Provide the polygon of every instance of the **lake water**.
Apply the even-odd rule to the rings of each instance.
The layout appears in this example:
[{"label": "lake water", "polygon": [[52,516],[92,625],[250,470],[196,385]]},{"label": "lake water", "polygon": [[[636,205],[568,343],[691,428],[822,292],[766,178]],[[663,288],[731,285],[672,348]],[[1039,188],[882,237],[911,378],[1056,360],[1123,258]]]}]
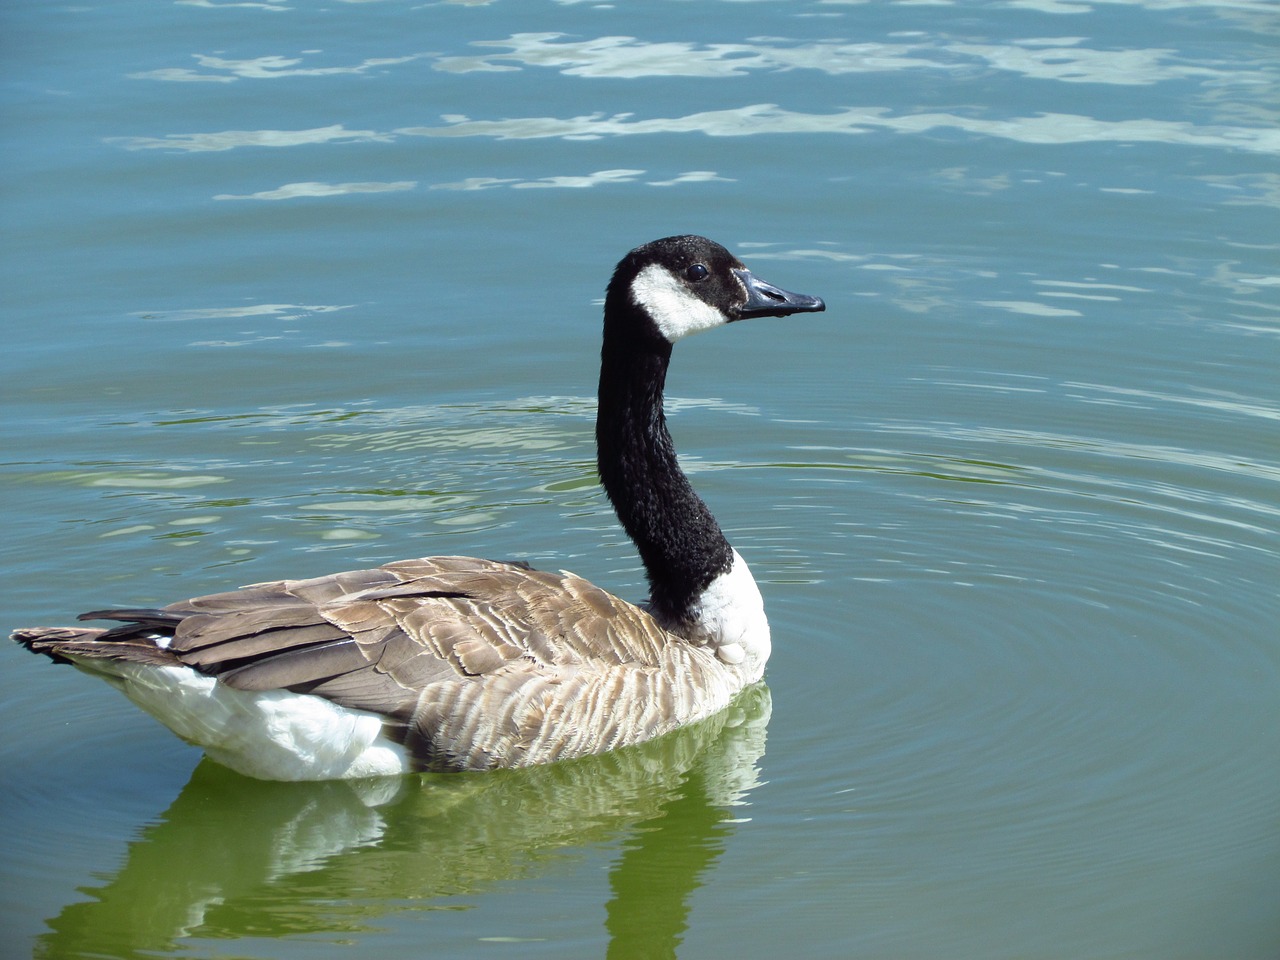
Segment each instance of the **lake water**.
[{"label": "lake water", "polygon": [[461,552],[571,569],[629,597],[644,596],[637,561],[594,481],[592,430],[601,294],[614,262],[635,244],[677,232],[701,232],[728,245],[770,282],[826,298],[826,314],[746,323],[680,344],[669,382],[671,425],[691,476],[762,583],[776,642],[765,686],[705,726],[634,752],[522,773],[361,784],[258,784],[211,765],[104,685],[5,645],[0,649],[4,854],[0,927],[4,957],[324,957],[1271,958],[1280,955],[1280,166],[1280,6],[1272,0],[1011,0],[1007,2],[405,2],[12,0],[2,10],[4,130],[4,626],[63,623],[87,608],[157,604],[257,580],[309,576],[408,556]]}]

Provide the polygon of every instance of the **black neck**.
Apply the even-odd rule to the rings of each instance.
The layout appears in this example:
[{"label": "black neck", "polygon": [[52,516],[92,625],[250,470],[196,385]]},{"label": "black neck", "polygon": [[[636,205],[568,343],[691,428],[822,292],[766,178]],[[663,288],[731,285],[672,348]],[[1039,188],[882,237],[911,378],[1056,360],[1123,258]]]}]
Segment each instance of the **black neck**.
[{"label": "black neck", "polygon": [[[672,345],[653,331],[646,318],[618,316],[620,311],[636,311],[629,302],[607,305],[596,430],[598,467],[601,482],[621,522],[639,551],[650,584],[652,609],[660,620],[675,625],[688,622],[697,597],[714,579],[732,566],[732,549],[719,526],[680,468],[663,413],[663,391]],[[610,301],[622,300],[611,291]]]}]

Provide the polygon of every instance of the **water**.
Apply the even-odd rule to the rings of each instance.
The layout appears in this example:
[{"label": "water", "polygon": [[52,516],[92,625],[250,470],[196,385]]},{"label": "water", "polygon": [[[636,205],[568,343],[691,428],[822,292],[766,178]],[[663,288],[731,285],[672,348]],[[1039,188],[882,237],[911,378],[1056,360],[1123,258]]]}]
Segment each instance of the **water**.
[{"label": "water", "polygon": [[766,688],[717,723],[628,755],[520,774],[371,786],[255,784],[208,764],[105,686],[4,645],[0,675],[6,845],[0,924],[6,956],[488,956],[1262,958],[1280,953],[1278,486],[1280,290],[1276,236],[1280,7],[1259,2],[759,3],[209,3],[9,4],[4,11],[4,599],[4,624],[58,623],[94,606],[154,604],[257,580],[311,575],[418,554],[464,552],[569,568],[627,596],[643,595],[635,559],[594,482],[591,436],[600,293],[615,260],[637,242],[689,230],[726,242],[767,280],[826,298],[827,314],[747,323],[679,345],[669,384],[671,423],[691,474],[763,586],[776,640]]}]

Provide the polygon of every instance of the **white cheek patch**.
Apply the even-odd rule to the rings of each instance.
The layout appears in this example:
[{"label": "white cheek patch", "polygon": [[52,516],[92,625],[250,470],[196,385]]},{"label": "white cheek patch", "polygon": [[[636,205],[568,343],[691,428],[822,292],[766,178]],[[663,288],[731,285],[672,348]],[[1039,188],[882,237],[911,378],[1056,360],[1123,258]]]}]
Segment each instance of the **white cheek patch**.
[{"label": "white cheek patch", "polygon": [[686,336],[727,323],[728,319],[722,312],[690,292],[686,286],[666,268],[657,264],[652,264],[641,271],[631,283],[631,295],[634,303],[652,317],[661,334],[672,343]]}]

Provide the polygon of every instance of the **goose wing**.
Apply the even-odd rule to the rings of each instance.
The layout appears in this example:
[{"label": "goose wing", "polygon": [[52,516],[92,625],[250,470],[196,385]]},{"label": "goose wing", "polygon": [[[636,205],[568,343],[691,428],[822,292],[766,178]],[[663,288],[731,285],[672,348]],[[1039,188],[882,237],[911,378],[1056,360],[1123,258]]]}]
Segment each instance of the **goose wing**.
[{"label": "goose wing", "polygon": [[[608,699],[627,692],[649,699],[649,677],[662,674],[672,637],[646,612],[569,573],[551,573],[516,564],[468,558],[432,557],[307,580],[278,581],[188,600],[157,610],[99,610],[82,617],[125,621],[106,633],[95,631],[72,652],[83,657],[94,647],[98,656],[185,664],[244,691],[282,690],[317,695],[346,707],[382,715],[394,738],[405,744],[422,766],[430,769],[520,764],[611,748],[618,732],[607,733],[602,742],[576,741],[589,714],[598,733],[610,727]],[[643,739],[662,722],[660,711],[644,710],[624,740]],[[138,642],[146,636],[163,638],[151,643]]]}]

